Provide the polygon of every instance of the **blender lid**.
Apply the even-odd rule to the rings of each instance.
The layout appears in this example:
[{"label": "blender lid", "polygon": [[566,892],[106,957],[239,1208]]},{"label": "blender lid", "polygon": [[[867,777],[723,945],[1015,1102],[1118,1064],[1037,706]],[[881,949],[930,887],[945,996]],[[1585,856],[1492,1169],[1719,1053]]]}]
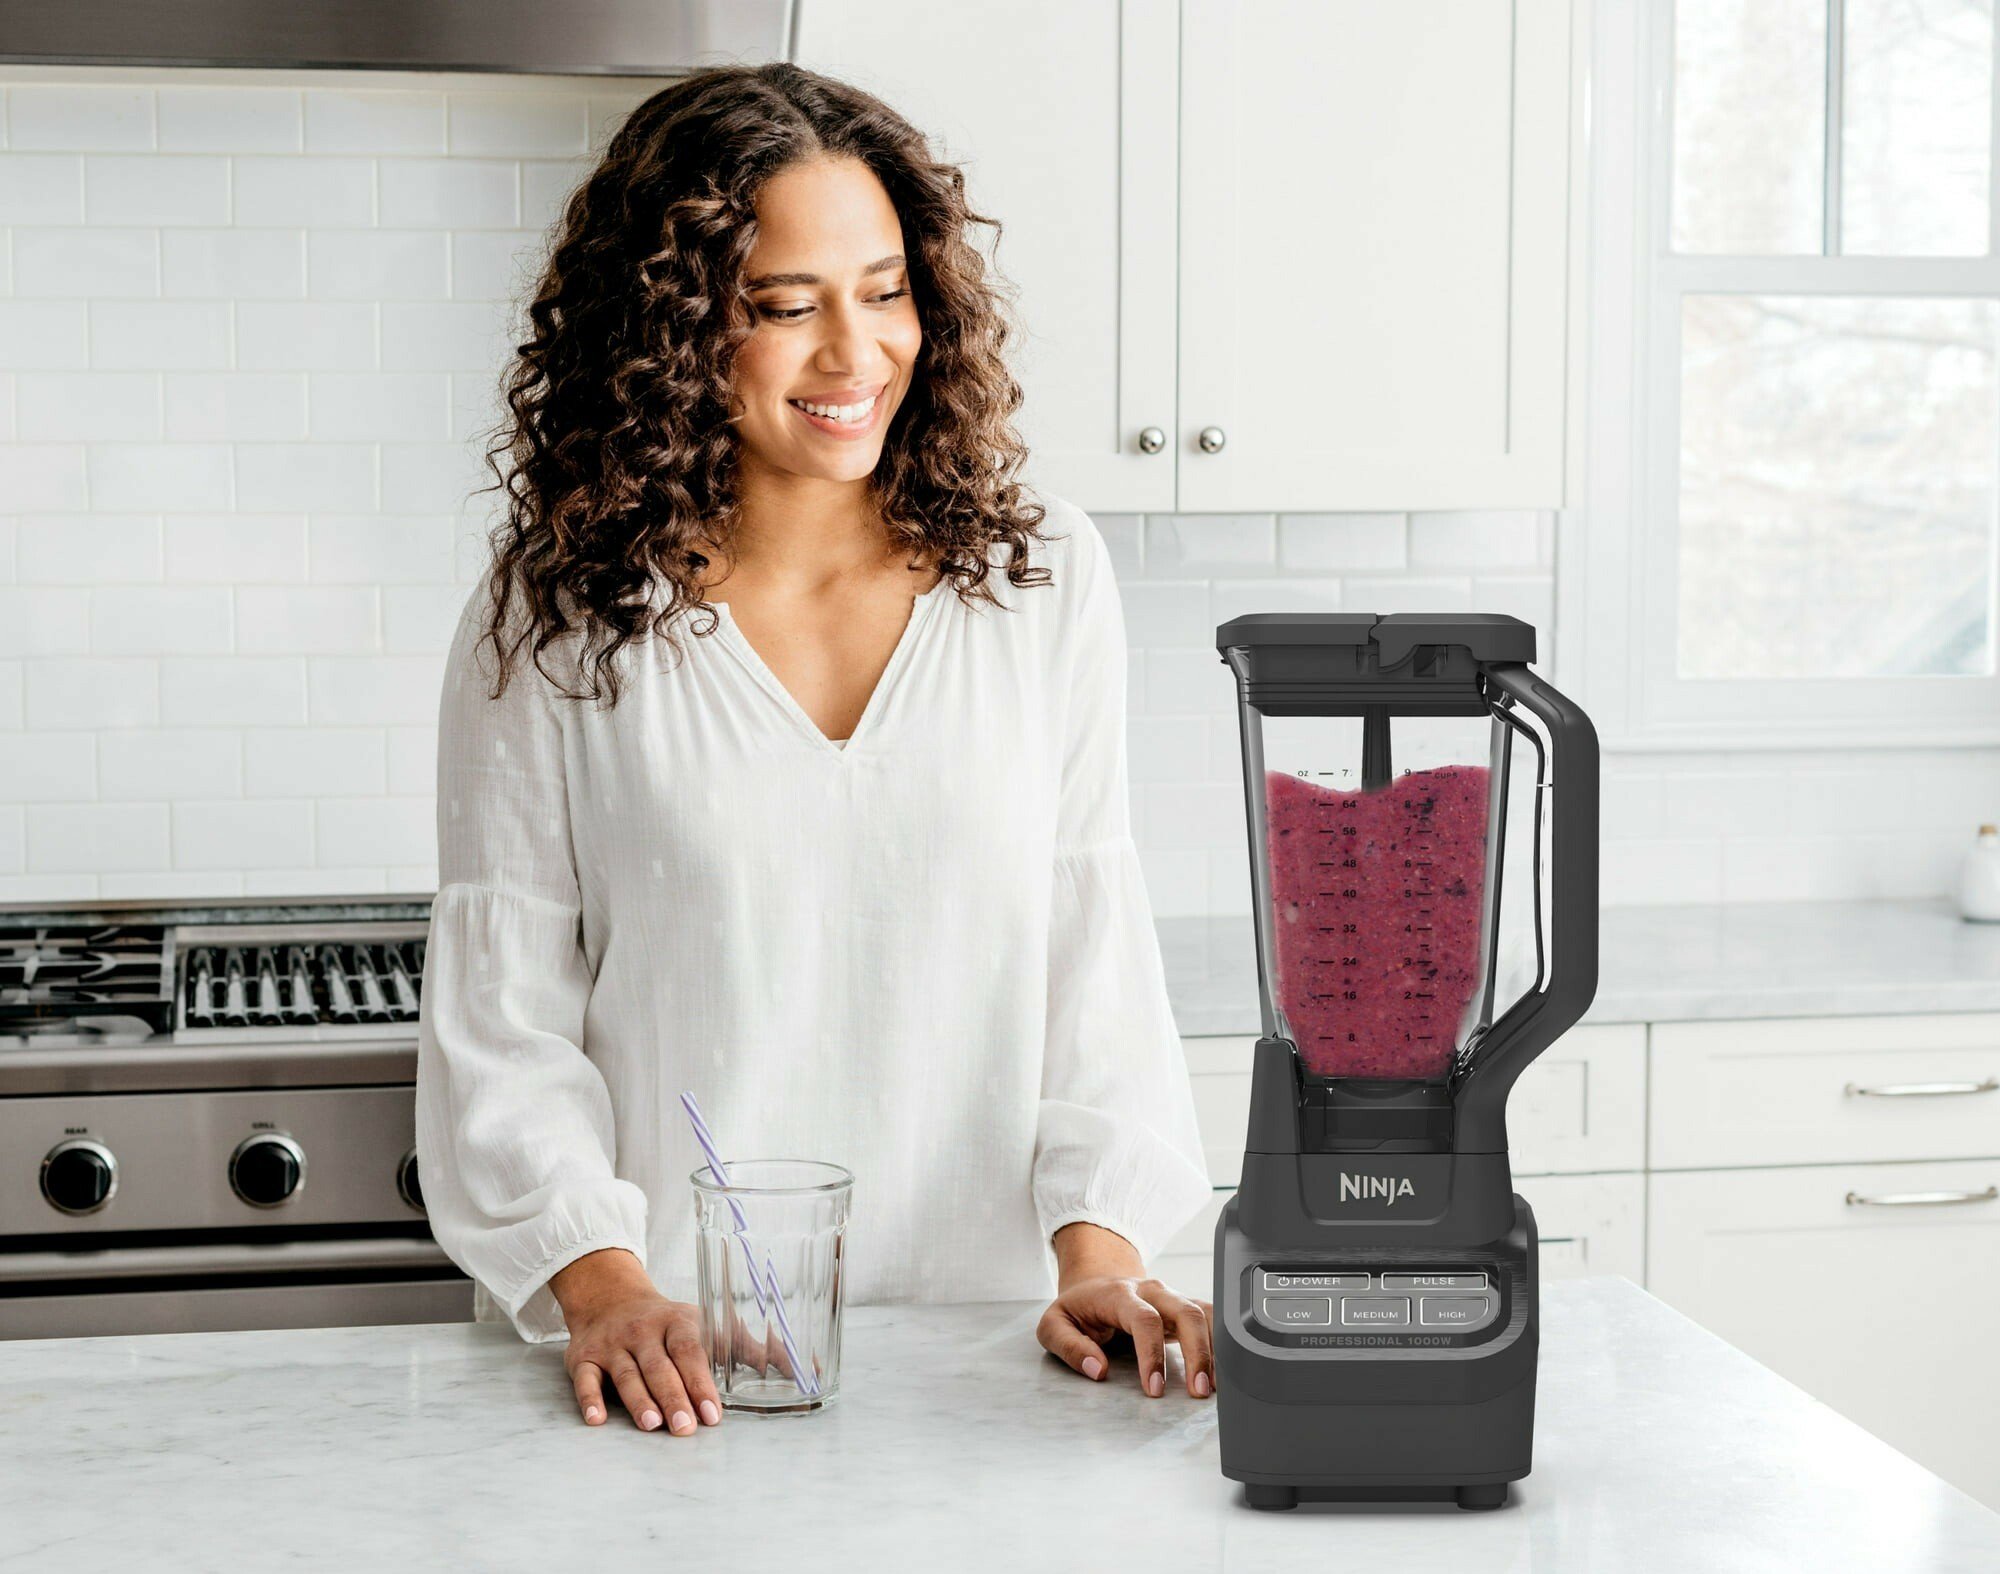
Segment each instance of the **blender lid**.
[{"label": "blender lid", "polygon": [[1381,668],[1396,667],[1422,645],[1463,646],[1476,661],[1533,663],[1537,644],[1533,625],[1511,615],[1492,613],[1400,613],[1381,616],[1365,613],[1293,613],[1251,613],[1228,620],[1217,628],[1217,650],[1263,645],[1359,647],[1374,644]]}]

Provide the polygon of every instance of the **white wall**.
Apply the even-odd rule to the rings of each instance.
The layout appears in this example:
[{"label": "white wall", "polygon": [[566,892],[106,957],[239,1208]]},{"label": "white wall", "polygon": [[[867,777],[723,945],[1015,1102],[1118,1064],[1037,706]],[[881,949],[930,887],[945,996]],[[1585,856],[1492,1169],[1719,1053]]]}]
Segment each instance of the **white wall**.
[{"label": "white wall", "polygon": [[[151,74],[13,70],[0,86],[0,900],[431,889],[434,882],[433,725],[442,650],[483,554],[486,508],[473,434],[487,422],[510,306],[560,201],[617,115],[654,88],[650,82],[305,75]],[[1215,623],[1244,610],[1477,608],[1515,613],[1552,630],[1553,517],[1505,514],[1100,517],[1121,572],[1131,646],[1133,818],[1161,914],[1246,911],[1247,872],[1230,682],[1211,645]],[[2000,819],[2000,757],[1944,752],[1907,762],[1883,755],[1619,756],[1605,762],[1605,898],[1613,902],[1922,894],[1945,889],[1952,858],[1978,818]]]}]

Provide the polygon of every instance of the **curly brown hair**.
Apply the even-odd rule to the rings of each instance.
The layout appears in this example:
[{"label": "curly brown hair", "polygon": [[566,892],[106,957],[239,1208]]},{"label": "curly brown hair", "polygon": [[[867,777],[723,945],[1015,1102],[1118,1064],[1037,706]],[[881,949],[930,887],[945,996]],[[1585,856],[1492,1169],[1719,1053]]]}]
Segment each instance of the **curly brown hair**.
[{"label": "curly brown hair", "polygon": [[[507,414],[491,434],[486,456],[507,506],[490,536],[494,558],[486,637],[494,643],[503,693],[514,651],[531,638],[536,667],[549,644],[575,631],[581,694],[550,678],[568,698],[618,701],[617,652],[646,632],[680,651],[669,623],[685,611],[706,614],[695,634],[713,633],[718,618],[700,590],[703,539],[727,549],[741,518],[735,483],[739,438],[729,419],[733,361],[757,320],[741,280],[757,236],[755,198],[766,180],[798,161],[842,156],[862,161],[882,183],[899,217],[923,339],[907,402],[899,409],[870,482],[873,502],[892,539],[936,566],[965,601],[998,601],[987,581],[998,544],[1012,585],[1048,584],[1049,570],[1027,560],[1047,511],[1015,477],[1027,451],[1011,420],[1023,397],[1003,359],[1014,293],[967,238],[969,224],[1001,225],[969,207],[962,170],[933,157],[925,138],[884,102],[856,87],[789,63],[707,68],[676,81],[634,108],[565,207],[527,314],[526,334],[501,378]],[[525,603],[526,620],[510,617],[517,590]]]}]

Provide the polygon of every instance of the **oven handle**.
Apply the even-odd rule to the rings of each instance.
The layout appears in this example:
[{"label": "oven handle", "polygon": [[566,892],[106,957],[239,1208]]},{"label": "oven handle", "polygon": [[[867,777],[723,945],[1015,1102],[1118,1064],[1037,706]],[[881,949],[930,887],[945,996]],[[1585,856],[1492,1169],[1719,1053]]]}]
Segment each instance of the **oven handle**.
[{"label": "oven handle", "polygon": [[119,1279],[165,1275],[204,1277],[248,1273],[327,1269],[348,1271],[434,1267],[458,1271],[443,1249],[430,1239],[386,1238],[158,1246],[134,1246],[92,1250],[0,1252],[0,1284],[79,1279]]}]

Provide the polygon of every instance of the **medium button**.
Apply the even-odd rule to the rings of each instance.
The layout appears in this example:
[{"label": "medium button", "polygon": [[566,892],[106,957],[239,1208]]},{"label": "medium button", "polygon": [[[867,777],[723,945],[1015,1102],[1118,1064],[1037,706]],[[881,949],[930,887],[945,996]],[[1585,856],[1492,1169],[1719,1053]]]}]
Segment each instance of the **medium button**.
[{"label": "medium button", "polygon": [[1454,1272],[1430,1274],[1383,1274],[1381,1287],[1386,1290],[1431,1291],[1473,1291],[1487,1289],[1487,1277],[1485,1273]]},{"label": "medium button", "polygon": [[1365,1291],[1373,1287],[1368,1273],[1284,1272],[1264,1271],[1261,1275],[1261,1289],[1267,1293]]},{"label": "medium button", "polygon": [[1264,1320],[1274,1325],[1287,1326],[1330,1326],[1332,1319],[1330,1297],[1307,1298],[1299,1297],[1268,1297],[1263,1304]]},{"label": "medium button", "polygon": [[1363,1297],[1347,1296],[1341,1300],[1341,1321],[1344,1326],[1410,1326],[1410,1300],[1405,1297]]},{"label": "medium button", "polygon": [[1479,1321],[1486,1315],[1489,1303],[1485,1297],[1443,1297],[1423,1296],[1420,1302],[1420,1322],[1427,1326],[1446,1326],[1471,1324]]}]

